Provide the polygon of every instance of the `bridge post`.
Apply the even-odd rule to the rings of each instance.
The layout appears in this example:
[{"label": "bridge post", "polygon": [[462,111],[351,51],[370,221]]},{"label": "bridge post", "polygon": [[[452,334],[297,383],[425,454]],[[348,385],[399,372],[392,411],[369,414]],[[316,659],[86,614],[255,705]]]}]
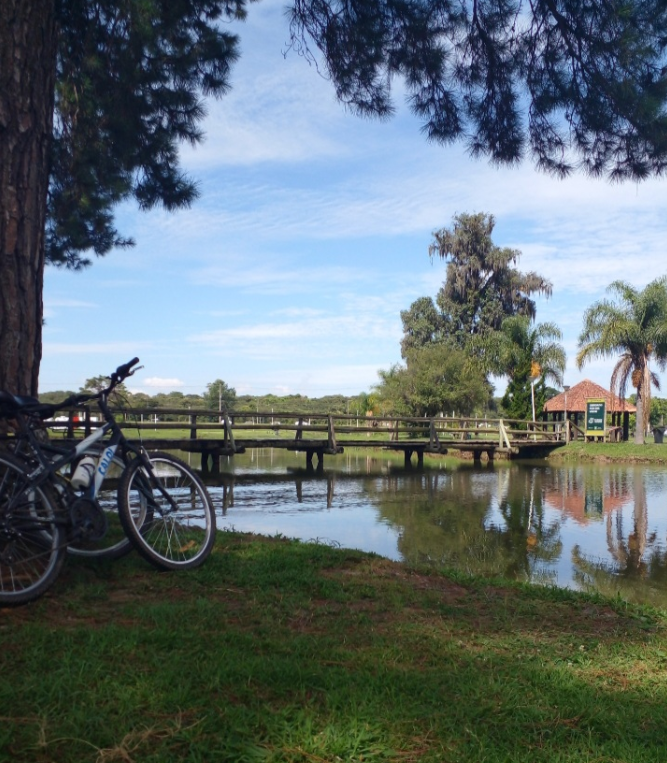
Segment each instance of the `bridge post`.
[{"label": "bridge post", "polygon": [[418,468],[423,468],[424,462],[424,451],[420,449],[410,449],[406,448],[404,451],[404,465],[406,469],[412,468],[412,456],[415,452],[417,455],[417,464]]},{"label": "bridge post", "polygon": [[336,442],[336,437],[332,414],[330,415],[328,417],[328,448],[334,453],[337,447]]},{"label": "bridge post", "polygon": [[313,463],[313,457],[317,454],[317,472],[322,472],[324,464],[324,454],[323,450],[319,449],[315,450],[310,450],[306,451],[306,461],[308,470],[314,470]]},{"label": "bridge post", "polygon": [[212,451],[202,450],[201,457],[201,469],[202,473],[216,475],[220,473],[220,457],[219,453]]},{"label": "bridge post", "polygon": [[429,431],[430,447],[435,449],[439,449],[440,445],[439,439],[435,425],[434,419],[431,419],[430,422]]}]

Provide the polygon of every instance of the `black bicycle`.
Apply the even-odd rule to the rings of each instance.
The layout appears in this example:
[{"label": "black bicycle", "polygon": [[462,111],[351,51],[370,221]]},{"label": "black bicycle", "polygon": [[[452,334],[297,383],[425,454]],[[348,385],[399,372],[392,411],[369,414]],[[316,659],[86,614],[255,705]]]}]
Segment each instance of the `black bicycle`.
[{"label": "black bicycle", "polygon": [[[181,460],[166,452],[149,452],[127,439],[109,407],[109,396],[115,387],[136,371],[137,357],[111,373],[109,386],[94,394],[73,395],[57,405],[43,404],[35,398],[0,392],[0,416],[10,424],[5,450],[0,450],[0,605],[24,604],[39,597],[56,581],[67,552],[84,555],[117,558],[134,546],[144,558],[162,570],[188,569],[201,565],[213,549],[216,529],[215,512],[207,490],[195,472]],[[57,411],[95,401],[105,423],[75,445],[56,444],[45,436],[44,422],[54,417]]]}]

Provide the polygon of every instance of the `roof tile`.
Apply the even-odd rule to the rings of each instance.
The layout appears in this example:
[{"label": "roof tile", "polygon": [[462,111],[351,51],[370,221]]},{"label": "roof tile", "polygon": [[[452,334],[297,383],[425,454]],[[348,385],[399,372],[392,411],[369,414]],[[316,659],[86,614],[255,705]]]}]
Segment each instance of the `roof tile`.
[{"label": "roof tile", "polygon": [[565,397],[567,393],[567,411],[572,412],[585,412],[587,399],[605,399],[607,412],[621,412],[636,413],[636,407],[627,401],[623,401],[617,396],[592,381],[586,379],[571,387],[567,392],[563,392],[547,401],[544,406],[544,411],[550,413],[565,411]]}]

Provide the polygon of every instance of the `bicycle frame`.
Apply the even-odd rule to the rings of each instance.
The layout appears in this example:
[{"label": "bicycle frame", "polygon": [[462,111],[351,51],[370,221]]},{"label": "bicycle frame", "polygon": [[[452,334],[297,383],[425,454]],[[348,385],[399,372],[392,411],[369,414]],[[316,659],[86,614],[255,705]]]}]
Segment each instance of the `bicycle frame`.
[{"label": "bicycle frame", "polygon": [[[98,495],[107,470],[115,455],[118,447],[122,443],[127,444],[128,449],[140,455],[138,450],[130,446],[108,408],[105,401],[101,397],[98,401],[99,407],[106,419],[105,423],[80,442],[63,452],[63,447],[51,444],[45,444],[38,441],[28,423],[20,420],[22,433],[26,435],[30,443],[32,453],[40,463],[37,467],[29,471],[28,475],[31,481],[38,486],[49,480],[55,474],[87,453],[111,431],[113,436],[104,443],[104,449],[95,468],[94,477],[88,486],[83,492],[83,497],[94,500]],[[61,452],[61,456],[52,459],[45,456],[45,450]]]}]

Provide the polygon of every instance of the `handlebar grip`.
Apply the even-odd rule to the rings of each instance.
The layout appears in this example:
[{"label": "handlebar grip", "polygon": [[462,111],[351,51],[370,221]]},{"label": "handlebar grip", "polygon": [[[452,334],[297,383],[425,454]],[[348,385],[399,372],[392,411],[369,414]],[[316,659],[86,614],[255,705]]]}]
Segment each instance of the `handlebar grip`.
[{"label": "handlebar grip", "polygon": [[136,357],[128,362],[120,366],[116,370],[115,375],[121,379],[123,379],[129,375],[130,369],[138,363],[140,358]]}]

